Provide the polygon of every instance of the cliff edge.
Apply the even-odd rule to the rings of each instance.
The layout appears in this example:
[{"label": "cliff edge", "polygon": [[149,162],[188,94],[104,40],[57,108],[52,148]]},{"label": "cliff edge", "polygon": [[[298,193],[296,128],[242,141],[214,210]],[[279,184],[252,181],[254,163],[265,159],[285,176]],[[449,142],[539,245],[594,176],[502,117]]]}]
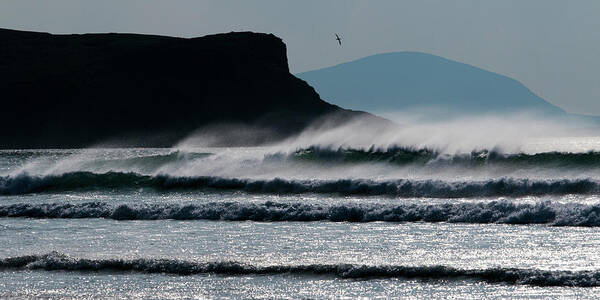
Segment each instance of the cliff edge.
[{"label": "cliff edge", "polygon": [[61,35],[0,29],[0,63],[1,119],[0,148],[53,148],[84,147],[109,139],[118,140],[121,146],[170,146],[196,129],[209,124],[224,123],[244,124],[274,129],[278,136],[263,137],[265,141],[282,138],[301,131],[313,121],[329,114],[341,115],[340,121],[361,115],[376,118],[367,114],[344,110],[322,100],[311,86],[289,73],[285,44],[276,36],[262,33],[240,32],[211,35],[192,39],[133,34],[99,34]]}]

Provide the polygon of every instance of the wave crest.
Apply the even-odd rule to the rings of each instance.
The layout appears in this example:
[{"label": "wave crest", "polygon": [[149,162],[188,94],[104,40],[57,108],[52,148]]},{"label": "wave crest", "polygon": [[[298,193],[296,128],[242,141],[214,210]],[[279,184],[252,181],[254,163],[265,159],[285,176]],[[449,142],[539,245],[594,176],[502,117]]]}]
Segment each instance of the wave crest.
[{"label": "wave crest", "polygon": [[212,274],[232,276],[239,275],[275,275],[286,274],[303,276],[320,275],[358,279],[383,278],[397,278],[431,280],[429,279],[460,280],[464,279],[492,283],[500,283],[520,285],[593,287],[600,286],[600,271],[548,271],[533,269],[499,268],[481,269],[462,269],[439,265],[431,266],[369,265],[337,264],[283,265],[258,266],[232,261],[198,262],[181,260],[141,258],[137,259],[93,259],[75,258],[56,252],[46,254],[4,258],[0,260],[0,270],[13,269],[88,272],[124,272],[157,273],[179,275]]},{"label": "wave crest", "polygon": [[308,180],[264,179],[243,179],[206,176],[190,177],[178,177],[166,175],[151,176],[134,173],[109,172],[105,173],[73,172],[56,175],[39,176],[24,174],[14,176],[0,177],[0,195],[16,195],[21,194],[79,190],[128,189],[151,188],[159,190],[195,189],[237,190],[252,193],[292,194],[308,193],[354,195],[383,195],[401,197],[461,198],[472,197],[584,194],[600,193],[600,182],[590,179],[555,179],[541,180],[514,178],[504,178],[479,181],[462,181],[418,180],[404,179],[381,181],[366,179]]},{"label": "wave crest", "polygon": [[408,147],[401,147],[377,148],[373,147],[366,149],[343,148],[333,149],[325,147],[312,146],[296,151],[290,155],[274,154],[269,157],[286,157],[302,161],[325,163],[387,163],[399,165],[416,164],[420,165],[439,166],[457,165],[471,167],[490,165],[511,165],[525,167],[584,168],[595,168],[600,167],[600,152],[593,151],[580,153],[562,152],[548,152],[532,154],[521,153],[507,154],[494,150],[480,150],[462,154],[446,154],[427,148],[420,149]]},{"label": "wave crest", "polygon": [[320,205],[314,204],[266,202],[262,203],[218,202],[188,205],[170,204],[123,204],[115,205],[104,202],[94,202],[74,204],[68,203],[34,204],[26,203],[0,206],[0,217],[61,218],[71,219],[78,218],[104,218],[118,220],[159,220],[163,219],[192,220],[256,221],[267,222],[301,221],[364,222],[384,221],[389,222],[439,222],[485,224],[493,223],[504,224],[545,224],[555,226],[581,226],[596,227],[600,226],[600,205],[568,204],[545,202],[534,204],[518,204],[506,201],[493,201],[489,202],[423,205],[413,204],[400,205],[380,204],[358,204]]},{"label": "wave crest", "polygon": [[591,194],[600,192],[600,182],[589,179],[574,179],[542,180],[511,178],[492,179],[481,181],[463,181],[415,180],[405,179],[382,181],[363,179],[313,180],[257,179],[243,179],[206,176],[192,177],[177,177],[165,175],[150,176],[133,173],[110,172],[106,173],[74,172],[57,175],[37,176],[25,174],[15,176],[0,177],[0,195],[14,195],[32,193],[80,190],[128,189],[151,188],[159,190],[193,189],[237,190],[252,193],[290,194],[308,193],[354,195],[384,195],[398,197],[466,198],[473,197],[548,195]]}]

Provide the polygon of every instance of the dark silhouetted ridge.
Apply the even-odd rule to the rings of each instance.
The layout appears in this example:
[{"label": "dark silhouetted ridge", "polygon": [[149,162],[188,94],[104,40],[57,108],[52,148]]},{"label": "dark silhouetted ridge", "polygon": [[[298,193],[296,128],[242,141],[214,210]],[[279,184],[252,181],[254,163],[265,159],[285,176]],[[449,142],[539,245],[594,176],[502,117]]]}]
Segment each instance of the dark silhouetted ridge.
[{"label": "dark silhouetted ridge", "polygon": [[192,39],[133,34],[100,34],[60,35],[0,29],[0,84],[2,107],[0,148],[18,148],[81,147],[111,139],[119,141],[122,146],[169,146],[198,128],[210,124],[221,123],[250,124],[261,128],[276,129],[277,136],[262,136],[263,141],[274,140],[300,131],[313,121],[328,114],[339,113],[342,121],[363,114],[345,110],[325,102],[308,84],[289,73],[285,44],[277,37],[271,34],[241,32],[211,35]]}]

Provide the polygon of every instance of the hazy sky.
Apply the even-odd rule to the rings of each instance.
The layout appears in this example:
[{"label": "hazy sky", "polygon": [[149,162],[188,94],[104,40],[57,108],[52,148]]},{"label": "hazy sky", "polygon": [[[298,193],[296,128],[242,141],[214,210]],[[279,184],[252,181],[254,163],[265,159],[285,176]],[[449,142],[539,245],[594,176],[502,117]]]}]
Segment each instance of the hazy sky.
[{"label": "hazy sky", "polygon": [[[310,0],[295,1],[273,0],[267,1],[135,0],[45,0],[0,0],[0,27],[57,33],[120,32],[148,33],[190,37],[222,32],[247,30],[274,33],[287,43],[291,70],[295,73],[332,65],[377,53],[397,51],[421,51],[460,61],[512,77],[522,82],[540,96],[570,112],[600,115],[600,1],[524,0],[472,1],[426,0],[406,1],[395,0],[385,1],[340,1]],[[339,47],[332,36],[335,31],[343,37],[343,46]]]}]

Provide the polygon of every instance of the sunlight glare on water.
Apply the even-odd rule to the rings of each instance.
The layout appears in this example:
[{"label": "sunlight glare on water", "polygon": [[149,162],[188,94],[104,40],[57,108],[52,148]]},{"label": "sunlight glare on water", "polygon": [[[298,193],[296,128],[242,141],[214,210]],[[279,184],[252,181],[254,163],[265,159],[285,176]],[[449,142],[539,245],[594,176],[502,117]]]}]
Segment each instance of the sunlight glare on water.
[{"label": "sunlight glare on water", "polygon": [[[193,297],[274,298],[299,297],[320,298],[396,296],[410,298],[451,297],[455,298],[554,297],[569,298],[590,297],[598,292],[595,277],[600,268],[597,252],[600,206],[597,196],[600,189],[599,139],[578,137],[567,139],[532,140],[518,153],[477,152],[451,155],[397,148],[383,149],[310,148],[280,149],[275,146],[258,148],[12,150],[0,150],[0,257],[3,267],[0,285],[0,297],[57,297],[180,298]],[[417,268],[418,277],[387,273],[392,268]],[[440,275],[425,268],[435,266],[450,268],[463,276]],[[7,259],[29,255],[35,261],[21,266]],[[250,268],[240,274],[225,268],[233,262]],[[380,275],[362,275],[352,268],[371,268]],[[286,270],[264,274],[259,270],[272,267]],[[205,264],[214,264],[214,269],[195,272]],[[284,271],[300,265],[311,271]],[[505,275],[484,275],[495,270]],[[157,271],[151,268],[169,263]]]}]

